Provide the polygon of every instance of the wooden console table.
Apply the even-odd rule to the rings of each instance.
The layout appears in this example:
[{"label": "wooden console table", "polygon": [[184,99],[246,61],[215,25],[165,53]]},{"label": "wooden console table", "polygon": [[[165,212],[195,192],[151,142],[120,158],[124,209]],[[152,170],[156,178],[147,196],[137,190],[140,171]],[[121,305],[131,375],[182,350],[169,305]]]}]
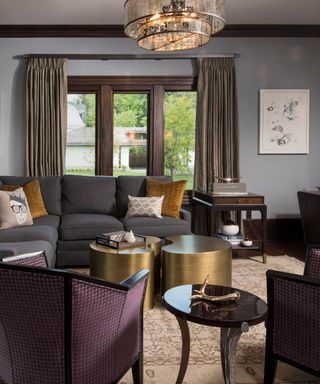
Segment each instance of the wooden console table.
[{"label": "wooden console table", "polygon": [[217,211],[237,211],[237,223],[241,229],[241,212],[246,211],[246,218],[250,220],[252,211],[259,211],[261,216],[261,246],[244,247],[242,246],[233,246],[233,249],[242,250],[256,250],[262,252],[263,262],[266,263],[267,259],[265,252],[265,247],[267,228],[267,207],[264,203],[264,196],[251,193],[244,195],[214,195],[210,193],[195,191],[194,196],[192,200],[193,204],[193,218],[196,219],[197,215],[197,207],[200,206],[210,211],[208,232],[211,236],[215,234],[216,230],[214,224],[214,218]]}]

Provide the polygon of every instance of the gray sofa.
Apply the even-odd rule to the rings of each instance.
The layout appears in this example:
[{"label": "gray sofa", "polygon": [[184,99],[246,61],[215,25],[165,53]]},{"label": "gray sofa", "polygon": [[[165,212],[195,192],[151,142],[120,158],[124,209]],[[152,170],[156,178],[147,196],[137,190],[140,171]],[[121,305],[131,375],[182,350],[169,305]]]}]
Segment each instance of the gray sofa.
[{"label": "gray sofa", "polygon": [[[43,199],[49,216],[34,219],[34,225],[32,226],[0,230],[0,252],[15,254],[40,250],[46,250],[49,266],[77,266],[89,264],[89,243],[94,240],[97,234],[119,230],[132,230],[135,234],[151,235],[161,237],[191,233],[191,214],[187,211],[181,210],[180,219],[169,217],[159,218],[142,217],[124,218],[128,207],[128,195],[137,196],[146,196],[146,177],[138,176],[121,176],[117,177],[65,175],[61,177],[55,176],[38,178],[40,185]],[[34,179],[29,177],[0,176],[0,184],[22,185]],[[158,177],[159,179],[171,180],[167,177]]]}]

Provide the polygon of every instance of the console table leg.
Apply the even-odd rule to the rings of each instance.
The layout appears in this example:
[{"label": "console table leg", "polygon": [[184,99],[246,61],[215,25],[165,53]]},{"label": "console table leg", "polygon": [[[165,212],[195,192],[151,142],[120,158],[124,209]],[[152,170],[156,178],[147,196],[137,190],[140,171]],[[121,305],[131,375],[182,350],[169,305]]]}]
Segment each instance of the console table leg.
[{"label": "console table leg", "polygon": [[267,262],[267,257],[266,253],[263,252],[262,259],[263,257],[263,263],[266,264]]},{"label": "console table leg", "polygon": [[187,321],[180,318],[176,316],[176,318],[180,327],[182,338],[182,351],[180,367],[178,375],[176,382],[176,384],[182,384],[187,368],[189,359],[190,347],[190,335],[188,326]]},{"label": "console table leg", "polygon": [[238,342],[243,332],[248,332],[249,328],[247,324],[244,322],[240,328],[221,328],[220,339],[220,346],[221,360],[223,373],[225,384],[235,384],[235,373],[236,353]]}]

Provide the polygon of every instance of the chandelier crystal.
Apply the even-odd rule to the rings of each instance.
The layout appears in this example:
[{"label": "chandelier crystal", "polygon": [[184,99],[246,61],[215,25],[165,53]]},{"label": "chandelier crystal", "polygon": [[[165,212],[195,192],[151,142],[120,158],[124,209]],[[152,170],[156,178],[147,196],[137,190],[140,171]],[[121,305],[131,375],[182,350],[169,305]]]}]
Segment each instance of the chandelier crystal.
[{"label": "chandelier crystal", "polygon": [[224,4],[225,0],[127,0],[124,5],[125,13],[125,25],[124,30],[127,36],[137,40],[139,47],[149,50],[158,51],[176,51],[196,48],[204,45],[209,42],[210,36],[218,32],[224,28]]}]

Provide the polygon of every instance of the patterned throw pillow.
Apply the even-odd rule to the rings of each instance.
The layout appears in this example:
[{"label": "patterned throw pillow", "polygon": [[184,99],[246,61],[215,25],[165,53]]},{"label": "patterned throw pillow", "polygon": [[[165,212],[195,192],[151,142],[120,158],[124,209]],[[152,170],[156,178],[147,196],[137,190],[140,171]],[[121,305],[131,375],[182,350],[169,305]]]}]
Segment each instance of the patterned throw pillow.
[{"label": "patterned throw pillow", "polygon": [[12,192],[0,191],[0,229],[10,228],[12,227],[32,225],[33,223],[32,217],[29,208],[27,199],[22,187]]},{"label": "patterned throw pillow", "polygon": [[179,218],[185,187],[187,181],[183,180],[172,182],[165,182],[150,178],[147,178],[147,196],[164,196],[164,199],[162,207],[162,215],[177,218]]},{"label": "patterned throw pillow", "polygon": [[164,196],[158,197],[135,197],[128,195],[128,210],[126,216],[126,218],[143,216],[147,217],[151,217],[162,218],[161,213],[162,205]]},{"label": "patterned throw pillow", "polygon": [[[41,192],[41,188],[38,180],[36,179],[23,185],[23,189],[27,198],[32,217],[34,219],[40,217],[47,216],[48,214],[42,196]],[[0,190],[9,191],[13,191],[21,187],[16,185],[0,185]]]}]

